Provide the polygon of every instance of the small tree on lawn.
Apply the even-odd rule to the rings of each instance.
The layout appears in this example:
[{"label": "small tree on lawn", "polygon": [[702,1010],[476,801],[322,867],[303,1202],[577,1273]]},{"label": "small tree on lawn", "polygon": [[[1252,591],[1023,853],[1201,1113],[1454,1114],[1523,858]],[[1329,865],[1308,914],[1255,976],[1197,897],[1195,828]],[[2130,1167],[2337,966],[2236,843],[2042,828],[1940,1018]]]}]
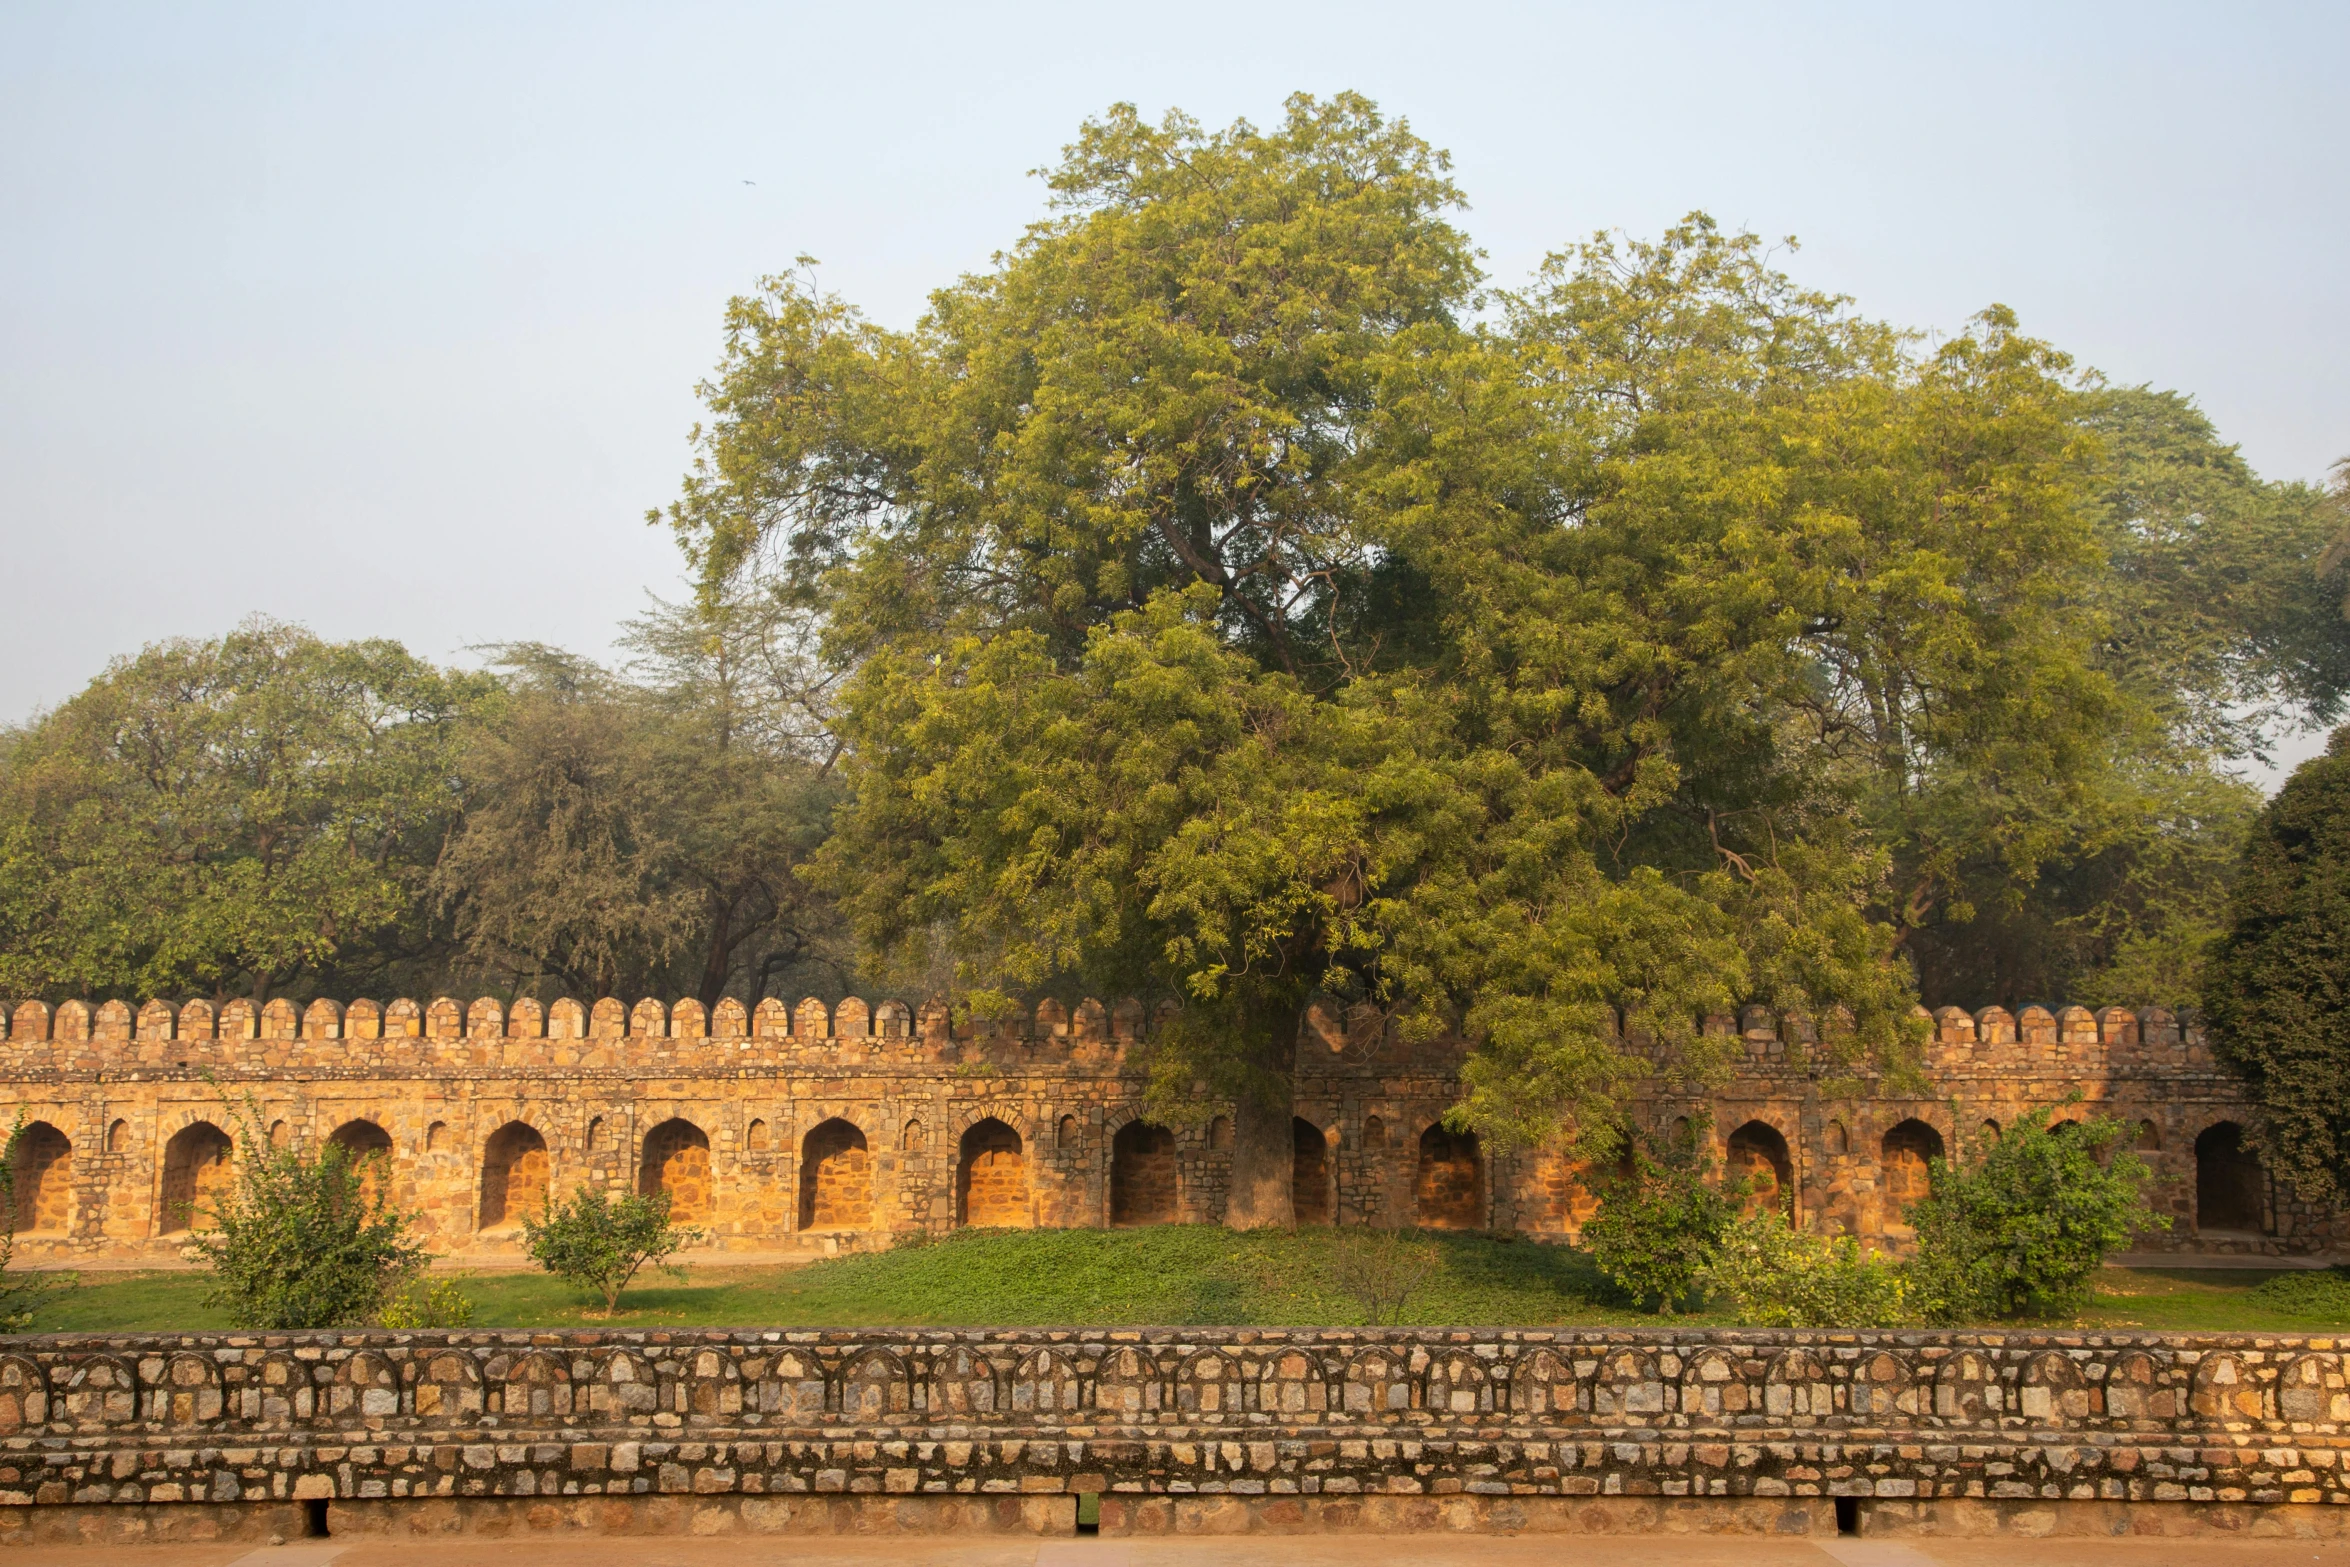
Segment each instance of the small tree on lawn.
[{"label": "small tree on lawn", "polygon": [[212,1227],[195,1233],[188,1244],[215,1272],[206,1303],[223,1308],[238,1329],[281,1330],[356,1326],[371,1320],[391,1295],[429,1263],[429,1252],[408,1233],[412,1216],[391,1206],[385,1194],[388,1183],[342,1145],[272,1147],[261,1128],[258,1106],[249,1102],[239,1111],[235,1177],[226,1194],[204,1209]]},{"label": "small tree on lawn", "polygon": [[2022,1115],[1969,1164],[1937,1159],[1929,1164],[1929,1194],[1905,1214],[1917,1234],[1917,1253],[1908,1265],[1913,1300],[1930,1322],[1954,1324],[1986,1318],[2073,1315],[2086,1300],[2091,1279],[2106,1257],[2141,1232],[2167,1227],[2168,1220],[2151,1212],[2143,1198],[2151,1170],[2123,1145],[2133,1132],[2122,1122],[2104,1118],[2050,1127],[2052,1108]]},{"label": "small tree on lawn", "polygon": [[1702,1128],[1658,1153],[1637,1137],[1632,1140],[1626,1169],[1599,1184],[1600,1209],[1583,1228],[1582,1240],[1600,1271],[1638,1305],[1669,1315],[1691,1306],[1703,1292],[1703,1275],[1738,1215],[1738,1203],[1747,1188],[1740,1180],[1717,1186],[1710,1181],[1710,1162],[1702,1152]]},{"label": "small tree on lawn", "polygon": [[550,1205],[542,1221],[524,1217],[527,1252],[547,1272],[602,1295],[607,1318],[616,1312],[620,1295],[643,1266],[654,1263],[676,1278],[684,1275],[665,1260],[700,1237],[698,1231],[671,1223],[669,1193],[610,1195],[599,1187],[581,1186],[560,1206]]}]

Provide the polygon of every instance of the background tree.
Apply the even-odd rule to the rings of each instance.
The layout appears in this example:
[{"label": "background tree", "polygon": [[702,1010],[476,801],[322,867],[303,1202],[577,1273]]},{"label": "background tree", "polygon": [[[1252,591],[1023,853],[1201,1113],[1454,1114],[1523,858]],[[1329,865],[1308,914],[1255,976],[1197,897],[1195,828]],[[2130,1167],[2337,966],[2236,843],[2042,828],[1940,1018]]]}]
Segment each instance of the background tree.
[{"label": "background tree", "polygon": [[457,727],[489,682],[435,670],[390,642],[327,643],[300,629],[257,620],[214,642],[168,641],[115,664],[82,694],[8,738],[0,759],[0,992],[261,995],[288,989],[347,996],[435,966],[446,950],[422,892],[434,858],[457,810]]},{"label": "background tree", "polygon": [[465,811],[432,876],[464,961],[512,987],[550,986],[577,994],[695,994],[708,1006],[733,989],[755,997],[778,985],[838,990],[845,978],[832,910],[798,873],[823,836],[837,789],[816,694],[789,681],[800,671],[777,614],[735,603],[660,611],[634,627],[635,679],[618,678],[574,656],[535,646],[500,649],[501,695],[468,726],[464,753]]},{"label": "background tree", "polygon": [[2324,755],[2303,763],[2263,810],[2246,844],[2224,934],[2215,946],[2204,988],[2204,1004],[2218,1053],[2245,1078],[2261,1111],[2255,1134],[2271,1169],[2314,1198],[2333,1199],[2350,1186],[2350,728],[2335,730]]}]

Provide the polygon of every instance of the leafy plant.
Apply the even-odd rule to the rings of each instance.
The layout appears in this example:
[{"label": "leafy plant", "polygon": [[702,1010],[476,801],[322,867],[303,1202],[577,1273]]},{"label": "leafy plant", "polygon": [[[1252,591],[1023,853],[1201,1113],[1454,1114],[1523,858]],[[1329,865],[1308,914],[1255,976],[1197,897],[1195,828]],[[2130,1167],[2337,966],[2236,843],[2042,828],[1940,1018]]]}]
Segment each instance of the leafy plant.
[{"label": "leafy plant", "polygon": [[666,1265],[666,1259],[701,1237],[698,1231],[671,1223],[669,1193],[610,1195],[601,1188],[582,1185],[562,1205],[550,1205],[542,1219],[523,1218],[528,1254],[548,1272],[602,1296],[607,1317],[616,1311],[621,1294],[642,1268],[651,1263],[682,1280],[683,1270]]},{"label": "leafy plant", "polygon": [[1896,1327],[1916,1320],[1904,1270],[1885,1257],[1864,1253],[1852,1236],[1831,1239],[1798,1234],[1774,1211],[1737,1219],[1719,1242],[1698,1280],[1711,1298],[1728,1303],[1741,1324],[1760,1327],[1837,1328]]},{"label": "leafy plant", "polygon": [[261,1128],[258,1107],[248,1100],[237,1113],[239,1129],[233,1182],[206,1210],[212,1227],[193,1234],[188,1247],[211,1267],[215,1278],[206,1302],[225,1310],[238,1328],[274,1330],[354,1326],[374,1318],[389,1297],[428,1262],[429,1254],[409,1236],[411,1216],[391,1206],[371,1165],[378,1156],[358,1158],[332,1141],[314,1151],[299,1144],[273,1148]]},{"label": "leafy plant", "polygon": [[1440,1261],[1434,1248],[1400,1231],[1357,1226],[1347,1228],[1334,1239],[1330,1262],[1332,1277],[1340,1289],[1360,1303],[1369,1325],[1401,1323],[1406,1306],[1434,1274]]},{"label": "leafy plant", "polygon": [[454,1280],[419,1273],[408,1278],[389,1296],[378,1317],[379,1327],[399,1331],[462,1328],[472,1323],[474,1304]]},{"label": "leafy plant", "polygon": [[1669,1315],[1689,1307],[1701,1297],[1703,1272],[1735,1222],[1745,1183],[1734,1181],[1718,1186],[1709,1181],[1710,1163],[1698,1150],[1698,1138],[1657,1155],[1636,1139],[1628,1154],[1630,1168],[1599,1184],[1599,1210],[1583,1229],[1582,1240],[1600,1271],[1639,1306]]},{"label": "leafy plant", "polygon": [[1959,1323],[1986,1318],[2071,1315],[2086,1302],[2092,1278],[2107,1256],[2141,1232],[2167,1227],[2169,1220],[2150,1211],[2143,1196],[2152,1171],[2126,1147],[2135,1130],[2119,1121],[2102,1118],[2051,1127],[2052,1107],[2021,1115],[1969,1165],[1939,1158],[1929,1163],[1929,1194],[1906,1211],[1919,1246],[1907,1269],[1920,1314],[1937,1323]]},{"label": "leafy plant", "polygon": [[2335,1323],[2350,1323],[2350,1266],[2338,1264],[2326,1269],[2298,1271],[2276,1275],[2256,1286],[2252,1294],[2264,1305],[2294,1314],[2322,1318]]}]

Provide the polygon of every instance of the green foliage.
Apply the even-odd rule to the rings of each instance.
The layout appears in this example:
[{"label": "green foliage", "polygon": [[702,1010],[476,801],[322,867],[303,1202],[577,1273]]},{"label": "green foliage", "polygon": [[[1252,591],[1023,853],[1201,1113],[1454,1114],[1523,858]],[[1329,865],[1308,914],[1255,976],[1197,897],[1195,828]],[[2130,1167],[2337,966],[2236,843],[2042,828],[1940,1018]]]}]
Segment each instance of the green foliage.
[{"label": "green foliage", "polygon": [[1413,1300],[1442,1265],[1440,1254],[1423,1240],[1397,1230],[1353,1226],[1345,1229],[1333,1244],[1331,1272],[1336,1285],[1359,1304],[1367,1324],[1400,1323]]},{"label": "green foliage", "polygon": [[2254,1131],[2270,1169],[2314,1198],[2334,1199],[2350,1188],[2350,727],[2335,731],[2324,754],[2300,766],[2262,813],[2246,844],[2231,903],[2228,930],[2215,949],[2204,984],[2204,1007],[2218,1053],[2244,1078],[2261,1112]]},{"label": "green foliage", "polygon": [[373,1158],[356,1158],[341,1144],[329,1142],[314,1151],[300,1145],[272,1148],[260,1128],[258,1110],[248,1102],[240,1114],[233,1183],[205,1214],[211,1227],[194,1231],[188,1247],[213,1270],[206,1303],[220,1307],[239,1329],[274,1330],[357,1326],[373,1319],[392,1295],[428,1262],[428,1253],[409,1235],[410,1216],[392,1207],[381,1194],[387,1181],[370,1169]]},{"label": "green foliage", "polygon": [[467,724],[462,755],[465,810],[431,877],[439,908],[451,921],[461,961],[508,986],[588,995],[694,993],[708,1006],[732,989],[755,996],[792,985],[837,991],[843,980],[833,912],[797,872],[821,840],[838,791],[819,746],[792,618],[770,602],[731,602],[659,612],[635,626],[636,679],[624,679],[552,649],[530,646],[501,649],[502,691]]},{"label": "green foliage", "polygon": [[425,878],[455,811],[456,724],[487,681],[437,672],[390,642],[326,643],[298,629],[255,620],[216,642],[167,641],[113,666],[86,690],[15,737],[0,756],[0,993],[260,993],[293,986],[350,994],[432,950]]},{"label": "green foliage", "polygon": [[614,1198],[601,1188],[582,1185],[563,1204],[551,1204],[542,1218],[523,1217],[527,1252],[545,1271],[602,1297],[607,1317],[618,1309],[619,1296],[647,1263],[662,1266],[674,1277],[683,1275],[665,1260],[699,1238],[699,1231],[671,1224],[669,1194],[625,1194]]},{"label": "green foliage", "polygon": [[420,1272],[404,1282],[390,1295],[378,1314],[377,1325],[389,1330],[402,1331],[464,1328],[472,1323],[475,1308],[471,1299],[455,1280]]},{"label": "green foliage", "polygon": [[2329,1268],[2305,1270],[2277,1274],[2263,1281],[2253,1292],[2261,1304],[2277,1311],[2320,1319],[2333,1324],[2350,1324],[2350,1266],[2337,1264]]},{"label": "green foliage", "polygon": [[78,1277],[69,1273],[12,1271],[17,1209],[16,1175],[19,1167],[20,1145],[26,1126],[25,1111],[19,1106],[0,1156],[0,1333],[27,1332],[36,1314],[52,1304],[57,1296],[78,1284]]},{"label": "green foliage", "polygon": [[2167,1227],[2168,1219],[2151,1213],[2143,1194],[2152,1172],[2127,1146],[2133,1128],[2105,1118],[2050,1126],[2053,1108],[2026,1113],[1969,1161],[1935,1160],[1929,1164],[1930,1193],[1906,1212],[1919,1248],[1906,1269],[1919,1313],[1936,1323],[2075,1314],[2088,1298],[2091,1282],[2106,1256],[2142,1233]]},{"label": "green foliage", "polygon": [[1903,1326],[1917,1320],[1904,1270],[1885,1257],[1864,1253],[1854,1237],[1825,1238],[1796,1234],[1775,1211],[1741,1217],[1720,1239],[1697,1281],[1712,1301],[1729,1309],[1742,1326],[1801,1328],[1883,1328]]},{"label": "green foliage", "polygon": [[1582,1238],[1600,1272],[1637,1305],[1669,1315],[1696,1306],[1703,1298],[1703,1276],[1713,1257],[1738,1220],[1741,1182],[1715,1183],[1692,1144],[1667,1151],[1661,1158],[1636,1141],[1626,1155],[1630,1168],[1599,1184],[1599,1209],[1584,1227]]}]

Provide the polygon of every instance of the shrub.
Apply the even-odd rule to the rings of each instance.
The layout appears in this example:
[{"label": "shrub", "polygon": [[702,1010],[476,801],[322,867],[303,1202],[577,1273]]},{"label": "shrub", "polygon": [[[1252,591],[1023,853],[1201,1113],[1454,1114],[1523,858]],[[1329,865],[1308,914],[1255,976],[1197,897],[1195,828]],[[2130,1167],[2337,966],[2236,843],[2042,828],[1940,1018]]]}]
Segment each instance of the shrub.
[{"label": "shrub", "polygon": [[390,1206],[365,1165],[339,1144],[329,1143],[315,1152],[297,1145],[273,1149],[259,1128],[258,1108],[249,1104],[241,1115],[235,1177],[226,1196],[208,1207],[213,1229],[197,1233],[188,1244],[215,1272],[206,1303],[224,1309],[237,1328],[272,1330],[357,1326],[373,1318],[396,1289],[425,1265],[429,1254],[409,1237],[410,1216]]},{"label": "shrub", "polygon": [[462,1328],[471,1324],[474,1305],[454,1280],[418,1273],[405,1280],[388,1298],[379,1315],[378,1326],[397,1331]]},{"label": "shrub", "polygon": [[1796,1233],[1775,1211],[1742,1218],[1731,1225],[1698,1280],[1709,1296],[1728,1304],[1742,1326],[1816,1328],[1897,1327],[1916,1320],[1904,1271],[1886,1258],[1865,1254],[1853,1238],[1826,1239]]},{"label": "shrub", "polygon": [[1929,1164],[1929,1194],[1906,1213],[1918,1236],[1918,1250],[1908,1267],[1915,1302],[1927,1319],[1942,1324],[2032,1315],[2063,1316],[2078,1312],[2105,1257],[2139,1233],[2168,1225],[2144,1203],[2148,1166],[2121,1146],[2132,1130],[2119,1121],[2100,1119],[2049,1128],[2050,1109],[2023,1114],[1969,1166],[1938,1159]]},{"label": "shrub", "polygon": [[1692,1139],[1689,1145],[1670,1148],[1661,1158],[1637,1142],[1630,1153],[1630,1170],[1599,1184],[1600,1209],[1583,1229],[1582,1240],[1600,1271],[1638,1306],[1668,1315],[1691,1306],[1700,1293],[1700,1275],[1735,1220],[1743,1182],[1717,1187],[1708,1182],[1709,1167]]},{"label": "shrub", "polygon": [[1400,1323],[1408,1302],[1434,1274],[1439,1260],[1434,1248],[1407,1238],[1401,1231],[1352,1227],[1340,1234],[1333,1243],[1331,1263],[1334,1282],[1364,1308],[1366,1324]]},{"label": "shrub", "polygon": [[669,1194],[609,1196],[603,1189],[581,1186],[564,1205],[548,1207],[543,1221],[524,1217],[527,1251],[547,1272],[602,1295],[606,1317],[614,1313],[621,1294],[639,1270],[649,1263],[661,1266],[674,1277],[683,1278],[682,1270],[666,1267],[666,1259],[699,1237],[699,1232],[671,1224]]},{"label": "shrub", "polygon": [[2256,1286],[2252,1293],[2264,1305],[2292,1314],[2323,1319],[2331,1323],[2350,1324],[2350,1266],[2336,1265],[2327,1269],[2298,1271],[2277,1275]]}]

